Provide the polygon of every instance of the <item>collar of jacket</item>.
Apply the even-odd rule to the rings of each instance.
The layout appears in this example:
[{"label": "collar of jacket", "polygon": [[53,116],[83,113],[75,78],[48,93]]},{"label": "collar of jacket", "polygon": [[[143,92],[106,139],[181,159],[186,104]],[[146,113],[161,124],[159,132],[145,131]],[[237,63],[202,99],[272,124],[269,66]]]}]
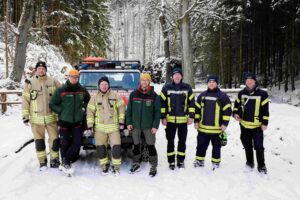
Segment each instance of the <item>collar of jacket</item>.
[{"label": "collar of jacket", "polygon": [[207,88],[207,92],[210,93],[214,93],[220,91],[219,87],[216,88],[212,90],[208,89]]},{"label": "collar of jacket", "polygon": [[46,74],[43,76],[38,76],[37,74],[36,78],[39,80],[47,80],[47,78],[48,78]]},{"label": "collar of jacket", "polygon": [[151,87],[149,84],[145,90],[143,90],[141,85],[140,84],[138,89],[140,93],[145,94],[146,94],[150,93],[151,89]]},{"label": "collar of jacket", "polygon": [[69,88],[73,91],[74,91],[79,88],[79,82],[78,82],[75,84],[71,84],[69,80],[67,80],[66,83],[67,88]]},{"label": "collar of jacket", "polygon": [[110,87],[104,94],[99,88],[99,91],[98,91],[100,95],[104,96],[109,94],[111,90]]},{"label": "collar of jacket", "polygon": [[258,90],[258,86],[256,84],[253,89],[251,89],[246,86],[245,89],[249,94],[251,94]]}]

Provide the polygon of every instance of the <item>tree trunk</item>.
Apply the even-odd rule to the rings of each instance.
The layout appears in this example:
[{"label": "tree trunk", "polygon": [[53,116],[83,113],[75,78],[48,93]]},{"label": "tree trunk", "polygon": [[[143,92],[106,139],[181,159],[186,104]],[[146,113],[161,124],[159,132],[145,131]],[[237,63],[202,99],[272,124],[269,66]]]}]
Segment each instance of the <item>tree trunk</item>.
[{"label": "tree trunk", "polygon": [[19,27],[18,32],[19,30],[19,34],[16,45],[15,54],[14,64],[12,72],[10,75],[11,79],[16,82],[20,82],[21,80],[25,65],[26,59],[26,50],[28,42],[28,38],[27,35],[30,28],[32,24],[33,13],[34,9],[34,3],[31,1],[26,2],[28,3],[24,3],[23,12],[21,16],[22,16],[20,20]]},{"label": "tree trunk", "polygon": [[183,16],[180,23],[181,27],[180,32],[181,30],[182,49],[183,69],[183,78],[185,82],[189,84],[194,88],[194,75],[193,64],[192,51],[191,40],[190,21],[189,14],[185,12],[189,9],[189,0],[181,0],[181,15]]},{"label": "tree trunk", "polygon": [[5,62],[6,68],[6,78],[8,78],[9,71],[8,66],[8,47],[9,49],[8,44],[8,21],[9,17],[8,16],[9,12],[8,8],[9,0],[6,1],[5,20],[5,54],[6,64]]},{"label": "tree trunk", "polygon": [[223,24],[221,21],[220,25],[219,38],[219,54],[220,58],[219,56],[220,67],[219,74],[220,82],[223,83],[224,83],[224,71],[223,56],[223,38],[222,40],[223,36]]},{"label": "tree trunk", "polygon": [[169,33],[167,29],[167,25],[165,15],[165,4],[164,0],[162,0],[162,11],[159,17],[159,20],[161,25],[161,29],[163,34],[163,38],[164,42],[163,41],[164,49],[164,54],[166,62],[166,75],[165,80],[166,78],[166,83],[170,83],[172,81],[171,79],[171,75],[170,58],[170,48]]}]

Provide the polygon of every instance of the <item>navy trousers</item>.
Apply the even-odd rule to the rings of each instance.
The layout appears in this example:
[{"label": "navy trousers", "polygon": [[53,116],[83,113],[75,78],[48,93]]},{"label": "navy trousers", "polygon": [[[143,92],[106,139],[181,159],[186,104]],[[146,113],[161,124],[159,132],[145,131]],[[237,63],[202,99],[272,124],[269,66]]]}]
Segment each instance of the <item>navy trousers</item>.
[{"label": "navy trousers", "polygon": [[166,129],[166,137],[168,141],[167,144],[167,148],[168,162],[170,163],[175,162],[175,152],[174,148],[175,144],[174,145],[176,133],[177,129],[178,131],[178,136],[177,155],[177,162],[183,162],[185,158],[186,143],[187,133],[187,124],[181,124],[169,123],[168,121]]},{"label": "navy trousers", "polygon": [[211,142],[212,146],[212,159],[211,161],[215,163],[219,163],[221,160],[221,145],[220,141],[219,134],[209,134],[203,133],[198,131],[197,142],[196,160],[204,160],[205,158],[206,152],[210,142]]},{"label": "navy trousers", "polygon": [[79,157],[80,150],[82,142],[82,127],[79,125],[72,127],[60,127],[59,131],[60,137],[60,149],[61,157],[63,161],[69,164],[72,162],[75,162]]}]

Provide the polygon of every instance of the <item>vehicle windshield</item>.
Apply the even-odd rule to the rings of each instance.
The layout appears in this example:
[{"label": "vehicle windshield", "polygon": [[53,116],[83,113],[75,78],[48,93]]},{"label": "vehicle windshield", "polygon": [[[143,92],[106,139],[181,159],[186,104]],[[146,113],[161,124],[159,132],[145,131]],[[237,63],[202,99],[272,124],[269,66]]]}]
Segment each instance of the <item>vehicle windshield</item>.
[{"label": "vehicle windshield", "polygon": [[130,90],[137,89],[139,84],[140,78],[140,73],[138,72],[125,72],[127,71],[121,72],[106,72],[101,71],[97,72],[98,71],[94,72],[80,71],[80,76],[79,83],[84,86],[88,89],[90,90],[97,89],[98,87],[98,81],[101,77],[106,76],[107,76],[110,82],[110,87],[113,89],[121,89]]}]

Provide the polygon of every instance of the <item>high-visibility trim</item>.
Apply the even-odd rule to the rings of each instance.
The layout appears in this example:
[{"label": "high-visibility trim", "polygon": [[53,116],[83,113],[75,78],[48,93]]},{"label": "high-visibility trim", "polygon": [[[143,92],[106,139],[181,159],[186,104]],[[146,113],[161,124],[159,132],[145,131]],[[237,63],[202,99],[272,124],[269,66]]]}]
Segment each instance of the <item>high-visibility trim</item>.
[{"label": "high-visibility trim", "polygon": [[167,156],[174,156],[175,154],[175,152],[169,152],[168,151]]},{"label": "high-visibility trim", "polygon": [[95,130],[98,131],[105,133],[109,133],[117,131],[119,131],[119,126],[116,124],[108,124],[96,123],[95,126]]},{"label": "high-visibility trim", "polygon": [[196,107],[200,109],[201,109],[201,107],[199,103],[197,102],[195,102]]},{"label": "high-visibility trim", "polygon": [[263,101],[262,101],[261,105],[263,106],[269,102],[269,98],[267,98]]},{"label": "high-visibility trim", "polygon": [[195,114],[195,119],[200,119],[200,114]]},{"label": "high-visibility trim", "polygon": [[168,112],[171,112],[171,101],[170,97],[167,98]]},{"label": "high-visibility trim", "polygon": [[263,120],[269,120],[269,117],[267,116],[263,116]]},{"label": "high-visibility trim", "polygon": [[99,159],[99,163],[101,166],[104,165],[108,164],[109,161],[107,157],[106,157],[102,159]]},{"label": "high-visibility trim", "polygon": [[238,108],[234,108],[233,111],[238,111]]},{"label": "high-visibility trim", "polygon": [[219,98],[216,97],[204,96],[203,95],[202,99],[215,101]]},{"label": "high-visibility trim", "polygon": [[188,110],[190,113],[195,113],[195,108],[191,107],[189,107]]},{"label": "high-visibility trim", "polygon": [[218,134],[222,132],[221,128],[220,130],[218,129],[209,129],[199,128],[198,130],[201,132],[205,133],[214,134]]},{"label": "high-visibility trim", "polygon": [[215,126],[219,126],[220,114],[220,107],[218,103],[219,102],[216,102],[215,113]]},{"label": "high-visibility trim", "polygon": [[166,108],[161,108],[161,113],[166,113]]},{"label": "high-visibility trim", "polygon": [[211,161],[215,163],[220,163],[221,161],[221,159],[220,158],[216,159],[217,158],[211,158]]},{"label": "high-visibility trim", "polygon": [[121,165],[121,159],[116,159],[112,158],[112,165]]},{"label": "high-visibility trim", "polygon": [[186,90],[176,91],[174,90],[168,90],[167,93],[167,95],[174,94],[186,94],[187,97],[188,91]]},{"label": "high-visibility trim", "polygon": [[94,111],[96,108],[96,106],[92,104],[88,104],[88,106],[87,107]]},{"label": "high-visibility trim", "polygon": [[22,95],[23,97],[27,97],[30,98],[30,93],[26,92],[23,92]]},{"label": "high-visibility trim", "polygon": [[59,156],[59,152],[57,151],[51,151],[51,158],[58,158]]},{"label": "high-visibility trim", "polygon": [[262,123],[260,122],[250,122],[242,120],[240,122],[242,126],[249,129],[253,129],[261,126]]},{"label": "high-visibility trim", "polygon": [[36,153],[38,158],[42,158],[46,157],[46,151],[37,151]]},{"label": "high-visibility trim", "polygon": [[164,92],[161,92],[160,95],[164,102],[166,100],[166,96],[162,93]]},{"label": "high-visibility trim", "polygon": [[257,122],[255,123],[259,122],[259,118],[260,104],[261,98],[257,98],[255,104],[255,109],[254,118],[254,122]]},{"label": "high-visibility trim", "polygon": [[230,116],[227,116],[223,115],[222,118],[222,120],[227,121],[231,120],[230,119]]},{"label": "high-visibility trim", "polygon": [[228,104],[224,106],[222,110],[224,111],[228,109],[229,108],[231,108],[231,104]]},{"label": "high-visibility trim", "polygon": [[240,99],[238,97],[236,100],[237,103],[240,103]]},{"label": "high-visibility trim", "polygon": [[196,156],[196,160],[202,161],[205,160],[205,157]]},{"label": "high-visibility trim", "polygon": [[181,156],[185,156],[186,155],[185,152],[177,152],[177,155]]},{"label": "high-visibility trim", "polygon": [[124,105],[124,101],[123,100],[119,100],[121,101],[118,101],[116,105],[118,106],[116,107],[119,107],[123,105]]},{"label": "high-visibility trim", "polygon": [[195,96],[194,92],[191,96],[190,94],[189,100],[191,101]]},{"label": "high-visibility trim", "polygon": [[119,119],[125,119],[125,114],[119,114]]},{"label": "high-visibility trim", "polygon": [[178,124],[183,123],[187,123],[188,119],[188,116],[173,116],[167,115],[166,120],[167,118],[167,122],[176,123],[180,123]]},{"label": "high-visibility trim", "polygon": [[249,99],[261,99],[261,96],[251,96],[243,94],[242,97],[242,99],[246,99],[244,98]]}]

